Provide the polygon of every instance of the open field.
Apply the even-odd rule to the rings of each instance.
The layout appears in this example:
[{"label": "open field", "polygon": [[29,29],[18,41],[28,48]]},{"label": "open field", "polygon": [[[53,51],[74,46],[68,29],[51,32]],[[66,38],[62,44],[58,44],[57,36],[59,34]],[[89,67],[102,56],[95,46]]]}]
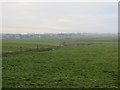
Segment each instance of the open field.
[{"label": "open field", "polygon": [[[3,75],[2,77],[3,81],[3,88],[11,88],[9,87],[16,88],[84,88],[117,88],[118,86],[118,45],[117,38],[115,37],[99,37],[95,38],[75,38],[53,39],[33,39],[11,40],[3,40],[2,52],[4,53],[9,52],[15,52],[19,51],[23,53],[20,54],[4,56],[2,58],[2,65]],[[36,49],[47,48],[52,48],[52,50],[48,51],[44,51],[38,52],[40,51],[22,52],[25,50],[34,49],[38,48]]]}]

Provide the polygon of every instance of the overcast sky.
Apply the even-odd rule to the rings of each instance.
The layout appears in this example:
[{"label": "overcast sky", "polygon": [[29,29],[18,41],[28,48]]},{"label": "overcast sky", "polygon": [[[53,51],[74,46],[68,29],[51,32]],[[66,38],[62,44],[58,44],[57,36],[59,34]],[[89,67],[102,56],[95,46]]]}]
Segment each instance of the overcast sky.
[{"label": "overcast sky", "polygon": [[2,19],[3,33],[51,33],[68,32],[72,32],[97,33],[117,33],[118,31],[118,24],[117,26],[118,20],[118,7],[117,2],[89,2],[91,3],[85,2],[7,2],[2,4]]}]

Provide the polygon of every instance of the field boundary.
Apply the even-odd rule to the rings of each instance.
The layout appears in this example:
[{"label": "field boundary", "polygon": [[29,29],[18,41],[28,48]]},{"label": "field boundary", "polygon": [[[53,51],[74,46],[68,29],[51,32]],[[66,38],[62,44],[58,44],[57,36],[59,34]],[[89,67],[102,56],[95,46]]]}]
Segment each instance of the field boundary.
[{"label": "field boundary", "polygon": [[0,55],[4,56],[8,56],[13,55],[22,54],[26,52],[42,52],[56,50],[53,48],[41,48],[37,49],[30,49],[22,51],[9,52],[4,52]]},{"label": "field boundary", "polygon": [[56,49],[61,47],[72,46],[81,46],[88,45],[86,46],[95,44],[97,43],[80,43],[74,44],[62,43],[61,45],[57,46],[54,48],[48,47],[50,48],[38,48],[38,45],[37,48],[30,49],[26,50],[22,50],[22,47],[20,51],[6,52],[2,52],[2,54],[0,54],[0,56],[3,56],[4,57],[13,55],[22,54],[26,52],[42,52],[56,50]]}]

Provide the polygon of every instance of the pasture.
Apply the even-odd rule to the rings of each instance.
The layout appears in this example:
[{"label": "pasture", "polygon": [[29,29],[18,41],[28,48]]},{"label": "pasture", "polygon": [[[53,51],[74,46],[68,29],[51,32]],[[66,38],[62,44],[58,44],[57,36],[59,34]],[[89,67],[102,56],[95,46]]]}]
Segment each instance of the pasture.
[{"label": "pasture", "polygon": [[[2,71],[3,88],[56,88],[117,88],[118,86],[118,42],[116,37],[103,37],[89,38],[86,37],[82,38],[67,38],[61,39],[55,38],[57,39],[34,39],[12,40],[3,40],[2,45],[2,52],[4,53],[8,52],[10,53],[19,51],[23,53],[20,54],[4,56],[2,58]],[[48,51],[44,51],[38,52],[40,51],[23,52],[22,51],[31,49],[35,49],[36,48],[52,48],[52,50]]]}]

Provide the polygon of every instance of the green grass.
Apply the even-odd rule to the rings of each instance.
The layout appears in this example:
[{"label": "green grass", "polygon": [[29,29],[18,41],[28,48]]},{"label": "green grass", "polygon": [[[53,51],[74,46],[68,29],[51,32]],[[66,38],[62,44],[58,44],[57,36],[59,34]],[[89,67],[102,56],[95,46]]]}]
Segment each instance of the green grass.
[{"label": "green grass", "polygon": [[[3,57],[2,64],[3,62],[3,78],[2,76],[3,82],[3,87],[6,88],[11,88],[9,87],[17,88],[21,87],[22,88],[83,88],[81,87],[88,88],[117,88],[118,82],[117,80],[118,76],[118,47],[117,40],[111,39],[92,39],[84,38],[86,39],[81,39],[61,40],[64,41],[66,40],[67,43],[77,43],[83,41],[84,43],[93,42],[98,42],[98,43],[90,45],[74,46],[68,46],[59,48],[53,51],[41,52],[27,52],[25,53],[12,56]],[[34,46],[37,41],[27,41],[27,42],[23,40],[24,41],[3,41],[3,51],[5,52],[10,50],[14,51],[18,49],[11,48],[13,47],[11,46],[16,46],[18,43],[18,46],[29,47],[31,48],[32,44]],[[57,40],[52,40],[40,41],[39,39],[39,44],[42,45],[41,47],[47,46],[52,47],[61,43],[61,41]]]},{"label": "green grass", "polygon": [[55,40],[36,40],[30,39],[32,40],[3,40],[2,45],[3,43],[2,51],[5,52],[9,52],[20,51],[21,49],[20,49],[22,46],[22,51],[23,50],[27,50],[33,48],[37,48],[37,44],[39,48],[50,47],[57,46],[59,43]]}]

